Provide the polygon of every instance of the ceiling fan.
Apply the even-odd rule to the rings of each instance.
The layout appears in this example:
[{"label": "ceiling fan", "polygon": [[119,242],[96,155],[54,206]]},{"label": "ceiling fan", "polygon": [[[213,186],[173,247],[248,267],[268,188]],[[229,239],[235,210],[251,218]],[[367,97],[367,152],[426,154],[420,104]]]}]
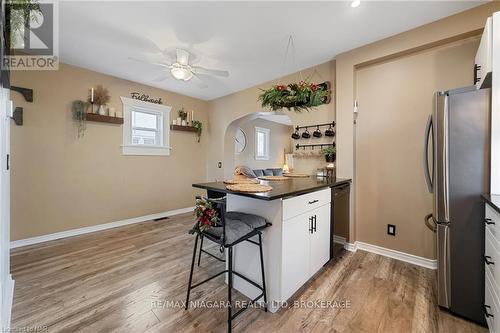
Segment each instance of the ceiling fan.
[{"label": "ceiling fan", "polygon": [[[225,70],[208,69],[203,67],[190,64],[189,58],[191,54],[187,51],[183,49],[177,48],[176,51],[176,57],[175,61],[171,63],[163,62],[152,62],[134,58],[129,58],[136,61],[144,62],[158,66],[168,68],[172,77],[178,80],[185,81],[191,81],[200,88],[204,88],[208,87],[198,75],[229,77],[229,72]],[[154,81],[162,81],[168,78],[166,75],[162,75]]]}]

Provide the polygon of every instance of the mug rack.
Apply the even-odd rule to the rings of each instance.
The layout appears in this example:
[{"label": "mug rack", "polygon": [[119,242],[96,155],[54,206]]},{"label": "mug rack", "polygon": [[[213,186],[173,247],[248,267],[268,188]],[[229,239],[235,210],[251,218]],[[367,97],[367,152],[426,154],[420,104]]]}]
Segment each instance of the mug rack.
[{"label": "mug rack", "polygon": [[296,126],[295,129],[297,130],[304,129],[321,127],[328,126],[335,127],[335,121],[334,121],[330,123],[317,124],[302,126]]},{"label": "mug rack", "polygon": [[298,149],[303,148],[304,150],[307,148],[311,148],[313,151],[315,147],[320,147],[321,150],[321,148],[330,146],[335,147],[336,145],[336,143],[334,141],[333,143],[329,143],[311,144],[296,144],[295,148],[298,150]]}]

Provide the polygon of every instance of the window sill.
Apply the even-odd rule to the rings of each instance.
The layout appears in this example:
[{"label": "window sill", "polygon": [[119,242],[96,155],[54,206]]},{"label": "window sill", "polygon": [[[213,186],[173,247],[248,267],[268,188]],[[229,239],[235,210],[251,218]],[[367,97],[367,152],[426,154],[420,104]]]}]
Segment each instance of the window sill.
[{"label": "window sill", "polygon": [[255,157],[255,160],[261,160],[265,161],[269,160],[269,157],[265,157],[259,156],[261,157]]},{"label": "window sill", "polygon": [[156,146],[136,145],[122,145],[122,151],[123,155],[131,155],[154,156],[169,156],[170,154],[171,147],[163,146]]}]

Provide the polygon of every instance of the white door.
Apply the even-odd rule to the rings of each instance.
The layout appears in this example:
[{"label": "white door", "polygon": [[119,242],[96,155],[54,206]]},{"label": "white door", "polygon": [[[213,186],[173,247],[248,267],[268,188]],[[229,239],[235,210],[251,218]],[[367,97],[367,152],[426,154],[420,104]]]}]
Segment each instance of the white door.
[{"label": "white door", "polygon": [[282,280],[282,300],[286,300],[308,280],[309,276],[309,246],[310,240],[309,223],[308,219],[311,215],[307,214],[302,214],[295,217],[288,219],[283,222],[283,238],[282,249],[283,257]]},{"label": "white door", "polygon": [[0,283],[1,301],[0,324],[3,328],[10,327],[10,313],[12,304],[13,288],[13,283],[10,273],[10,167],[8,167],[10,152],[10,97],[9,90],[4,88],[0,88]]},{"label": "white door", "polygon": [[329,248],[330,244],[329,240],[330,234],[330,204],[324,205],[309,213],[314,217],[314,230],[310,237],[310,276],[316,273],[329,259],[330,253]]}]

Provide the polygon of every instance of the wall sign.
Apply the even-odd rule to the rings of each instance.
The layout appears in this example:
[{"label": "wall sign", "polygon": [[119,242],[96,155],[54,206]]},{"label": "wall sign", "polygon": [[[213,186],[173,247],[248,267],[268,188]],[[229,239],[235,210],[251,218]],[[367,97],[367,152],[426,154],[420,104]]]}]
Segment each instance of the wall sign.
[{"label": "wall sign", "polygon": [[142,94],[138,92],[132,92],[130,96],[134,99],[152,103],[157,104],[162,104],[162,102],[161,98],[156,98],[158,99],[153,98],[146,94]]}]

